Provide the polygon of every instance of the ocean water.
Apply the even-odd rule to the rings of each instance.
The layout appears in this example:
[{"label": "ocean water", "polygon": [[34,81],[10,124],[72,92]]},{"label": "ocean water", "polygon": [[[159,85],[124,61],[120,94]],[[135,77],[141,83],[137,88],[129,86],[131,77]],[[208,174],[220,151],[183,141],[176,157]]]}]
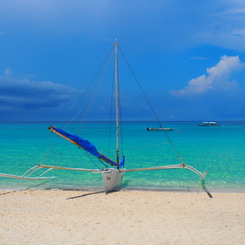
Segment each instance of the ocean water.
[{"label": "ocean water", "polygon": [[[199,122],[166,122],[164,126],[176,129],[167,133],[168,137],[163,132],[147,131],[147,127],[156,125],[150,122],[124,122],[122,126],[123,150],[126,160],[125,167],[128,169],[177,164],[181,163],[173,148],[173,144],[179,155],[185,163],[196,168],[201,172],[207,171],[207,176],[205,180],[205,186],[211,192],[245,192],[245,122],[220,122],[220,127],[201,127],[197,126]],[[62,166],[80,168],[89,168],[104,167],[96,158],[90,157],[71,143],[48,131],[49,124],[44,122],[30,123],[0,123],[0,173],[21,175],[30,168],[40,163],[48,165]],[[126,173],[124,177],[123,188],[128,189],[150,189],[176,191],[202,191],[199,176],[188,170],[180,169],[174,170],[165,170],[134,172]],[[23,180],[0,177],[0,189],[11,190],[32,188],[37,189],[85,189],[98,190],[102,189],[102,181],[99,174],[76,171],[60,170],[52,170],[45,175],[55,177],[52,181],[36,180]],[[66,130],[72,133],[76,133],[81,137],[87,139],[95,145],[100,152],[114,159],[115,154],[113,149],[115,145],[114,132],[110,133],[110,124],[106,122],[89,122],[82,129],[80,123],[72,123]],[[62,122],[57,122],[52,125],[63,129],[66,124]],[[169,143],[168,136],[172,143]]]}]

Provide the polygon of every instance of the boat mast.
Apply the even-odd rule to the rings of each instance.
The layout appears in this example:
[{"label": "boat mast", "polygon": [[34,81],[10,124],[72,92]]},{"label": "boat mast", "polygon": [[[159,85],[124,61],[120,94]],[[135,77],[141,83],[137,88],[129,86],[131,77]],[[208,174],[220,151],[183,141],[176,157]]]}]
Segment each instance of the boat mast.
[{"label": "boat mast", "polygon": [[116,109],[116,163],[119,164],[119,87],[118,70],[118,44],[117,40],[115,40],[114,45],[115,58],[114,62],[115,76],[115,91]]}]

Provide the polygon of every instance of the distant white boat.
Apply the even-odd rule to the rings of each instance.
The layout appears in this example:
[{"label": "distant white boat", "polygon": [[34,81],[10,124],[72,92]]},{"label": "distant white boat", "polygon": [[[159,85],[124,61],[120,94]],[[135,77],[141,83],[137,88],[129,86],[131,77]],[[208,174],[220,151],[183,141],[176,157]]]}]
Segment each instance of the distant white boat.
[{"label": "distant white boat", "polygon": [[157,128],[149,127],[148,126],[147,131],[171,131],[175,129],[173,128],[165,128],[161,127]]},{"label": "distant white boat", "polygon": [[197,126],[221,126],[219,125],[215,122],[203,122]]}]

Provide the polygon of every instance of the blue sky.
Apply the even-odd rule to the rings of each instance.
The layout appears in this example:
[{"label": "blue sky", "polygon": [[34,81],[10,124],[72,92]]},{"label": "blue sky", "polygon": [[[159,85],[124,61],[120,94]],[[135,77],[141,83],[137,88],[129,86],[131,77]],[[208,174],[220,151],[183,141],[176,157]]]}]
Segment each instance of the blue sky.
[{"label": "blue sky", "polygon": [[[119,41],[119,45],[135,73],[161,120],[218,120],[245,120],[245,0],[238,0],[119,0],[0,0],[0,115],[1,121],[52,120],[68,120],[68,110],[79,96],[84,94],[88,83],[93,77],[110,50],[116,37]],[[139,104],[136,114],[129,111],[132,105],[128,102],[127,119],[133,120],[144,115],[144,107]],[[122,83],[130,83],[125,78]]]}]

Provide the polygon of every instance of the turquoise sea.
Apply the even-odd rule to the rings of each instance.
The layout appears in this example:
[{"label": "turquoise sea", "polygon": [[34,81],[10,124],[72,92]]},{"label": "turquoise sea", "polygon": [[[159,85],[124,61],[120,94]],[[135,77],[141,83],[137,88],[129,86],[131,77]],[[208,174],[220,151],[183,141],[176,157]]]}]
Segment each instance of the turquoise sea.
[{"label": "turquoise sea", "polygon": [[[197,125],[201,122],[166,122],[164,126],[176,129],[167,133],[185,163],[196,168],[201,172],[207,171],[205,182],[206,188],[211,192],[245,192],[245,122],[219,122],[220,127],[201,127]],[[93,158],[88,158],[84,152],[69,142],[48,131],[49,123],[43,122],[30,123],[0,123],[0,173],[21,175],[29,168],[40,163],[50,165],[84,168],[96,168],[95,165],[104,166]],[[180,164],[179,160],[163,132],[147,131],[147,127],[156,125],[150,122],[124,122],[122,125],[123,149],[126,160],[126,169],[176,164]],[[174,191],[197,191],[202,190],[198,176],[192,172],[184,169],[163,170],[125,173],[123,188],[128,189],[152,189]],[[50,181],[32,180],[23,180],[0,177],[0,189],[11,190],[32,188],[37,189],[85,189],[98,190],[102,189],[102,181],[99,174],[64,170],[52,170],[46,175],[57,177]],[[90,122],[80,130],[80,123],[72,123],[66,131],[73,133],[78,131],[80,137],[87,139],[95,145],[100,152],[114,159],[114,151],[109,150],[107,143],[109,139],[114,139],[114,134],[109,134],[110,125],[106,122]],[[55,122],[51,124],[60,128],[64,128],[65,122]],[[114,140],[109,145],[114,148]]]}]

